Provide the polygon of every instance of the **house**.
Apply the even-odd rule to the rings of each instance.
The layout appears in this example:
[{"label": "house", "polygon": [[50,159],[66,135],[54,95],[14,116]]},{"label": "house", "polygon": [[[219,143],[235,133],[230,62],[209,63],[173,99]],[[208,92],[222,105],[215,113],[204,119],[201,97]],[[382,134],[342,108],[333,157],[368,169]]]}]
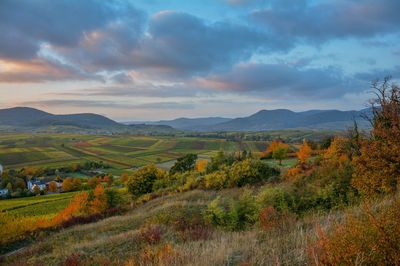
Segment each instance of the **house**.
[{"label": "house", "polygon": [[0,189],[0,197],[7,197],[8,193],[9,195],[9,190],[7,189]]},{"label": "house", "polygon": [[28,189],[33,192],[36,186],[37,187],[38,187],[40,191],[42,191],[46,189],[46,183],[41,180],[35,179],[31,179],[33,180],[29,180],[27,184]]}]

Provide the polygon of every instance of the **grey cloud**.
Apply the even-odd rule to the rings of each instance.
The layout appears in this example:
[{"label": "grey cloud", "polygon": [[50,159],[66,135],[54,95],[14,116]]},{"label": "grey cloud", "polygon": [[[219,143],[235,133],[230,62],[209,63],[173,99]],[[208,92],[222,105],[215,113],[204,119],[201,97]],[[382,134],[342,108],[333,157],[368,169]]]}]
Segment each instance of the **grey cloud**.
[{"label": "grey cloud", "polygon": [[[253,54],[260,50],[281,50],[286,49],[291,45],[284,42],[278,37],[272,38],[261,31],[246,26],[223,22],[209,23],[197,17],[184,13],[172,11],[163,11],[152,16],[148,22],[148,28],[145,35],[140,21],[123,21],[116,27],[107,27],[87,35],[87,39],[82,41],[79,47],[62,48],[54,47],[55,51],[67,59],[71,59],[75,62],[79,62],[85,69],[93,71],[134,69],[140,71],[144,75],[166,78],[189,77],[194,74],[203,73],[222,68],[228,68],[238,61],[247,60]],[[125,41],[126,36],[131,36],[131,40],[124,45],[120,45]],[[92,39],[96,41],[94,45],[89,45]]]},{"label": "grey cloud", "polygon": [[365,72],[360,72],[355,74],[356,78],[361,80],[370,82],[375,80],[377,79],[381,79],[388,76],[392,77],[394,79],[400,79],[400,65],[399,65],[389,69],[375,69],[371,71]]},{"label": "grey cloud", "polygon": [[74,107],[87,108],[85,107],[94,108],[104,108],[127,109],[191,109],[195,106],[191,103],[171,102],[155,102],[138,104],[134,104],[127,102],[102,101],[86,100],[76,100],[73,99],[69,100],[54,100],[32,101],[27,101],[18,104],[22,106],[47,107]]},{"label": "grey cloud", "polygon": [[392,0],[363,0],[365,1],[352,0],[322,1],[312,5],[311,1],[285,0],[273,0],[270,8],[254,11],[251,16],[268,30],[277,35],[284,35],[289,39],[304,38],[319,42],[329,40],[335,38],[360,37],[370,37],[386,33],[399,32],[400,20],[398,13],[400,9],[400,2]]},{"label": "grey cloud", "polygon": [[279,97],[290,97],[321,98],[328,97],[337,98],[341,97],[348,92],[353,92],[360,88],[358,83],[344,77],[341,71],[333,68],[321,69],[306,68],[302,69],[293,66],[282,64],[244,64],[234,67],[232,71],[212,76],[200,82],[203,86],[211,88],[219,89],[223,91],[255,93],[259,95]]},{"label": "grey cloud", "polygon": [[45,42],[60,46],[71,46],[75,45],[84,33],[93,30],[103,27],[120,16],[121,11],[126,12],[133,8],[128,5],[118,1],[109,1],[89,0],[85,1],[75,0],[59,0],[55,1],[51,0],[25,1],[19,0],[2,0],[0,3],[0,32],[2,32],[2,39],[0,47],[0,57],[9,58],[31,58],[35,57],[41,43]]}]

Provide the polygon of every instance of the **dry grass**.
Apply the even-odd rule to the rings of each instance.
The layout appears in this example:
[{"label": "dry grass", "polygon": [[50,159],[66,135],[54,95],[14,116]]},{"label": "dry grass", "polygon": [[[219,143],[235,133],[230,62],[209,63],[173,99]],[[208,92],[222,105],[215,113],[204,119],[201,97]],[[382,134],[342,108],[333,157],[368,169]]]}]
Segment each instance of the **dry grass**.
[{"label": "dry grass", "polygon": [[[185,193],[172,195],[155,199],[121,216],[111,217],[95,223],[76,226],[54,233],[45,235],[24,250],[7,258],[3,261],[3,265],[59,265],[77,262],[81,265],[305,265],[310,263],[308,253],[309,247],[316,239],[318,225],[326,230],[334,224],[343,220],[346,213],[359,213],[359,207],[350,208],[343,212],[338,211],[327,214],[311,214],[296,221],[264,231],[257,226],[244,232],[231,232],[205,227],[190,226],[190,223],[197,222],[198,215],[206,205],[216,197],[217,193],[208,191],[191,191]],[[235,189],[222,191],[217,194],[235,198],[241,192]],[[180,224],[178,219],[182,215],[186,217]]]}]

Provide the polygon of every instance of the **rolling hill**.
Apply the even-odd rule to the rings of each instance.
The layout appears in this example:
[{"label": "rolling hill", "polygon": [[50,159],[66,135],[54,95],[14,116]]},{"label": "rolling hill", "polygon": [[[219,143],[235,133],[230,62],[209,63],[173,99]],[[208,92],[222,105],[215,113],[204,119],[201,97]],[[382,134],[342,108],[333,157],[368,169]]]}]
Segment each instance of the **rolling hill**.
[{"label": "rolling hill", "polygon": [[59,132],[71,133],[76,132],[107,133],[115,132],[132,133],[139,133],[143,134],[152,133],[170,133],[176,130],[167,125],[135,125],[129,126],[121,124],[104,116],[92,113],[67,114],[63,115],[57,115],[45,112],[34,108],[26,107],[13,107],[15,108],[0,109],[0,126],[10,129],[21,131]]}]

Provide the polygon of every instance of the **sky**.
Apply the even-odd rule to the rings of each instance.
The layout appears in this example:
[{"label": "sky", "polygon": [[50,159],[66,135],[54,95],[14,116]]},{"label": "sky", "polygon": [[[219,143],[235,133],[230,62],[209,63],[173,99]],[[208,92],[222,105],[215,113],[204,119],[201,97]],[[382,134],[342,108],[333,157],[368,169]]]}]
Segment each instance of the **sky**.
[{"label": "sky", "polygon": [[204,117],[211,116],[234,117],[246,116],[263,109],[290,109],[296,111],[320,109],[358,110],[366,107],[368,99],[372,97],[370,87],[371,81],[390,75],[395,83],[400,77],[400,1],[396,0],[165,0],[84,0],[0,0],[0,108],[28,106],[59,114],[89,112],[101,114],[119,121],[139,121],[169,119],[180,117]]}]

